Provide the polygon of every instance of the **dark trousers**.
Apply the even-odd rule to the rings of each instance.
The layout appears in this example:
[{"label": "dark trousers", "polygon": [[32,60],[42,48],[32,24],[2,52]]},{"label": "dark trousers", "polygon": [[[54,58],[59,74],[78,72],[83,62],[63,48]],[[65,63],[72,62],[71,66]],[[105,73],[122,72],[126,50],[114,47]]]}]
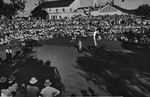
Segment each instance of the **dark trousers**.
[{"label": "dark trousers", "polygon": [[9,62],[9,54],[6,54],[6,62]]},{"label": "dark trousers", "polygon": [[6,54],[6,62],[8,63],[12,62],[12,54],[8,53],[10,54]]}]

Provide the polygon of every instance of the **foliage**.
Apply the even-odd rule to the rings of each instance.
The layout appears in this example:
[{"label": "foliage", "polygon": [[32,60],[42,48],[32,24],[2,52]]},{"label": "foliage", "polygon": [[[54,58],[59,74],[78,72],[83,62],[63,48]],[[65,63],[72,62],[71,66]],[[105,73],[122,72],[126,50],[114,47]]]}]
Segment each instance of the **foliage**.
[{"label": "foliage", "polygon": [[16,15],[17,14],[19,13],[17,12],[23,11],[25,7],[26,1],[27,0],[10,0],[10,3],[7,3],[2,0],[0,0],[0,7],[3,3],[2,12],[2,14],[9,18]]},{"label": "foliage", "polygon": [[14,14],[14,10],[13,6],[14,8],[13,4],[11,4],[5,3],[4,10],[3,8],[4,12],[3,15],[4,15],[9,18],[10,17],[12,17],[15,13]]},{"label": "foliage", "polygon": [[0,8],[3,8],[4,6],[4,0],[0,0]]},{"label": "foliage", "polygon": [[14,10],[17,11],[23,11],[25,7],[26,1],[27,0],[10,0],[11,2],[14,6]]},{"label": "foliage", "polygon": [[33,10],[31,12],[32,17],[44,19],[46,19],[46,18],[48,14],[48,13],[39,6],[38,6]]},{"label": "foliage", "polygon": [[31,12],[32,17],[39,17],[42,9],[42,8],[38,6],[34,8]]},{"label": "foliage", "polygon": [[47,1],[45,0],[39,0],[39,3],[38,1],[37,7],[34,8],[31,12],[31,16],[36,18],[47,19],[45,18],[49,15],[48,14],[40,5],[42,3]]},{"label": "foliage", "polygon": [[146,4],[144,4],[140,6],[136,9],[136,13],[139,15],[145,16],[146,17],[150,17],[150,5]]}]

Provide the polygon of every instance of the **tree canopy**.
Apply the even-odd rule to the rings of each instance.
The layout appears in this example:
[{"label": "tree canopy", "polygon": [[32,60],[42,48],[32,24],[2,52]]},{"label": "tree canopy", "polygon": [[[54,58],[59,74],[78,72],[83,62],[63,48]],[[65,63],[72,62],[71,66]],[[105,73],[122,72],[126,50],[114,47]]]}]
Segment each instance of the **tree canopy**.
[{"label": "tree canopy", "polygon": [[34,8],[31,12],[31,16],[37,18],[46,19],[48,15],[48,13],[39,5],[42,3],[47,1],[45,0],[39,0],[38,5],[37,3],[37,7]]},{"label": "tree canopy", "polygon": [[0,0],[0,8],[3,8],[4,6],[4,1],[2,0]]},{"label": "tree canopy", "polygon": [[144,4],[140,6],[136,9],[136,13],[139,15],[145,16],[146,17],[150,17],[150,5],[146,4]]},{"label": "tree canopy", "polygon": [[48,13],[43,9],[39,6],[38,6],[33,10],[31,12],[32,17],[44,19],[46,19],[46,18],[48,15]]},{"label": "tree canopy", "polygon": [[14,10],[17,11],[23,11],[25,7],[26,0],[10,0],[14,7]]},{"label": "tree canopy", "polygon": [[7,3],[3,1],[5,0],[0,0],[0,4],[1,8],[0,6],[1,10],[1,15],[3,15],[9,18],[16,15],[17,14],[19,13],[17,12],[23,11],[25,7],[26,1],[27,0],[10,0],[10,3]]}]

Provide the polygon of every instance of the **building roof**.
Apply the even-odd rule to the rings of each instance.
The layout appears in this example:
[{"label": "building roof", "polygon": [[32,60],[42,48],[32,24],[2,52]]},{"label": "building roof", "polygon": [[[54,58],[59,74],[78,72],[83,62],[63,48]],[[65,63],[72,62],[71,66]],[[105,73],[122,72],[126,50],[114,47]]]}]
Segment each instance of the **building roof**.
[{"label": "building roof", "polygon": [[44,2],[41,4],[39,5],[43,8],[52,8],[63,7],[67,7],[71,5],[75,0],[59,0],[57,1],[50,1]]},{"label": "building roof", "polygon": [[101,12],[105,11],[104,12],[108,11],[112,12],[113,10],[113,12],[118,10],[124,13],[135,15],[136,15],[136,10],[134,9],[135,10],[130,10],[122,8],[116,5],[111,5],[109,4],[105,6],[100,9]]},{"label": "building roof", "polygon": [[135,9],[131,10],[128,10],[120,7],[116,5],[110,5],[113,7],[125,13],[132,14],[136,15],[134,14],[136,14],[136,10]]},{"label": "building roof", "polygon": [[78,8],[76,9],[78,10],[89,9],[89,7],[80,7]]}]

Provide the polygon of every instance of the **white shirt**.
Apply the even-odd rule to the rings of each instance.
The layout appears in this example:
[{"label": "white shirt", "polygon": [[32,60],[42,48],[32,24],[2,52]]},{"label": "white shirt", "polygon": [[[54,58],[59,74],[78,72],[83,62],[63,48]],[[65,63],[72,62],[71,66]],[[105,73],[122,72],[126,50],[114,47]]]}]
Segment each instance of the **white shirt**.
[{"label": "white shirt", "polygon": [[7,54],[12,53],[12,50],[10,49],[6,49],[6,51],[5,51]]},{"label": "white shirt", "polygon": [[52,87],[48,86],[46,86],[46,87],[42,89],[41,93],[43,96],[41,97],[53,97],[55,93],[55,95],[61,94],[60,93],[60,91]]},{"label": "white shirt", "polygon": [[97,32],[96,30],[93,34],[93,37],[96,37]]}]

